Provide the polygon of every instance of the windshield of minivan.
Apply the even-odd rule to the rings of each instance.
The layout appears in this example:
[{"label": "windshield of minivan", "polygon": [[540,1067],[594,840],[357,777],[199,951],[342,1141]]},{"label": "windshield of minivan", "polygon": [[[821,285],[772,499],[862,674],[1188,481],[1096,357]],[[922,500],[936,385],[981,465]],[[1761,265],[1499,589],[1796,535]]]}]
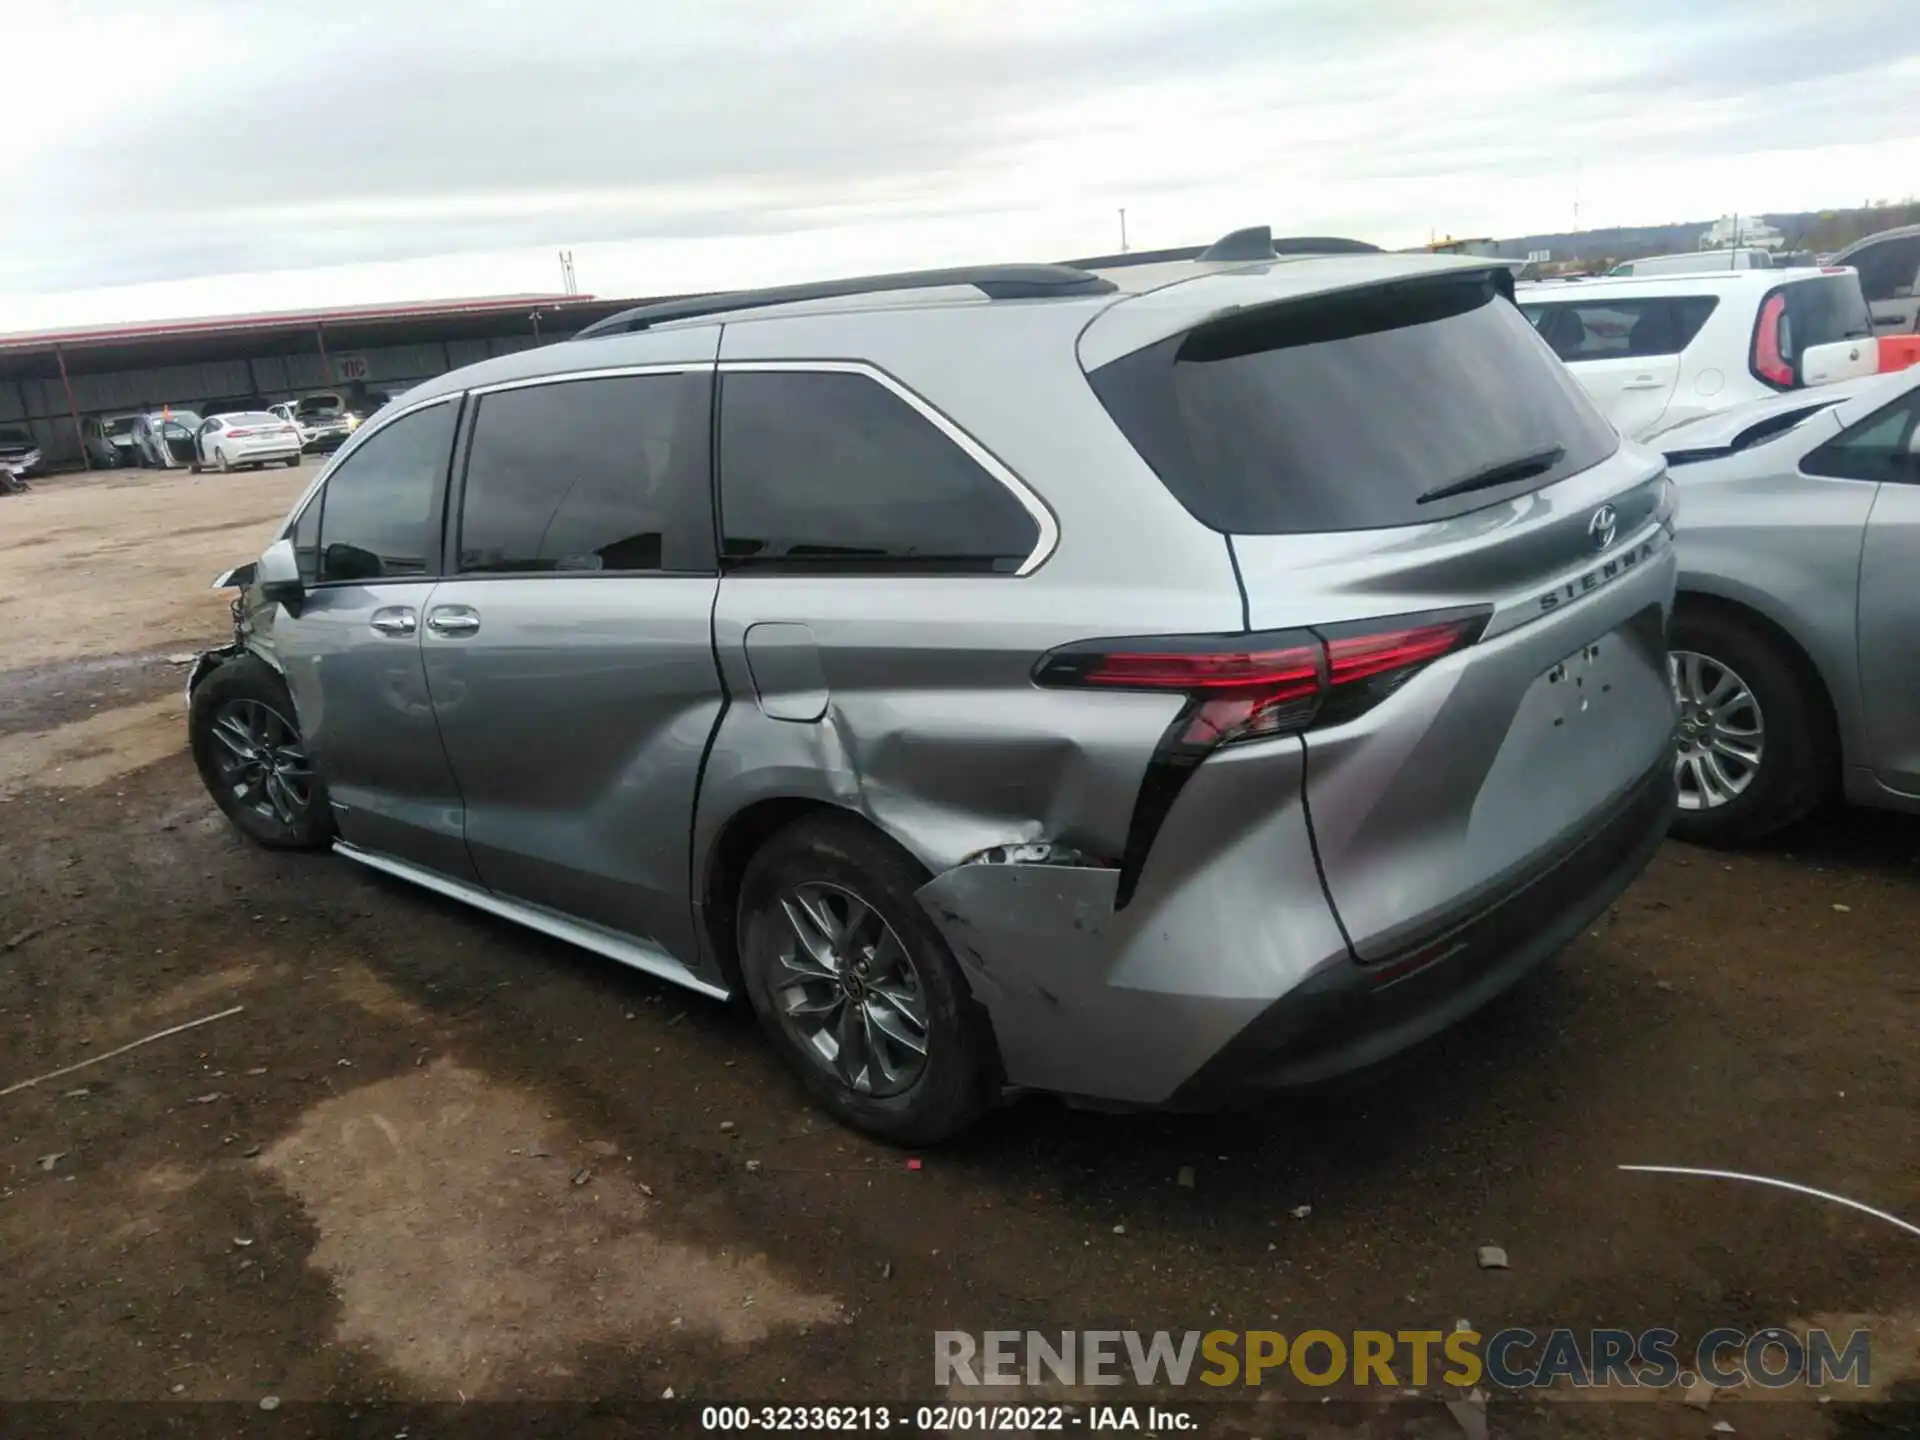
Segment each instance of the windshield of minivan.
[{"label": "windshield of minivan", "polygon": [[1111,416],[1172,492],[1201,523],[1228,533],[1269,534],[1378,528],[1435,521],[1551,484],[1611,456],[1621,441],[1569,374],[1487,274],[1432,277],[1267,306],[1169,339],[1100,367],[1088,378]]}]

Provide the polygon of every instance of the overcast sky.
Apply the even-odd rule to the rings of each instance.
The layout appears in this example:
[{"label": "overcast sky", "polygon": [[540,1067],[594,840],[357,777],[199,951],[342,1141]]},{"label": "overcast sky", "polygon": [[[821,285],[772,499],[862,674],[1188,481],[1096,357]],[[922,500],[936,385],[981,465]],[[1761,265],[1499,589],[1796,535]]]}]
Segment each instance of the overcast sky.
[{"label": "overcast sky", "polygon": [[1435,233],[1512,235],[1574,226],[1645,223],[1848,204],[1909,193],[1920,170],[1920,34],[1912,0],[1734,0],[884,0],[171,0],[46,0],[9,14],[0,198],[0,328],[559,288],[555,248],[572,246],[583,291],[628,296],[966,260],[1044,259],[1118,248],[1118,207],[1136,248],[1201,242],[1246,223],[1413,245]]}]

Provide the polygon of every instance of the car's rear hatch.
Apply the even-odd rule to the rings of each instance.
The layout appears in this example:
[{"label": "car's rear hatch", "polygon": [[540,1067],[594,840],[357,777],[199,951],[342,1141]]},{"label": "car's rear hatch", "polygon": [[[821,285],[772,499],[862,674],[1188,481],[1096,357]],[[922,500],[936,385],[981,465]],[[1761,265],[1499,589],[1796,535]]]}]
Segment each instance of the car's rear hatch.
[{"label": "car's rear hatch", "polygon": [[1791,272],[1763,298],[1755,323],[1748,360],[1754,376],[1776,389],[1785,390],[1871,376],[1879,372],[1879,352],[1871,314],[1862,292],[1858,273],[1845,267],[1831,267],[1818,273]]},{"label": "car's rear hatch", "polygon": [[1090,368],[1090,381],[1123,431],[1194,516],[1225,535],[1242,583],[1247,628],[1270,650],[1316,636],[1325,702],[1300,723],[1313,835],[1328,895],[1358,959],[1378,962],[1411,953],[1520,888],[1586,839],[1609,810],[1655,781],[1668,759],[1672,720],[1663,640],[1674,587],[1670,487],[1656,455],[1622,443],[1510,302],[1503,275],[1455,270],[1267,304],[1244,306]]}]

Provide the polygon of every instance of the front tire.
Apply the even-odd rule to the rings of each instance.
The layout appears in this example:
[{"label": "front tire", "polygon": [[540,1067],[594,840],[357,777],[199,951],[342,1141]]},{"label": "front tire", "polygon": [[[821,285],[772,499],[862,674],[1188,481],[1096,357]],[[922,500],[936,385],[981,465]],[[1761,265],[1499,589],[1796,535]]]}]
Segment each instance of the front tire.
[{"label": "front tire", "polygon": [[926,877],[917,864],[889,841],[847,815],[825,814],[802,820],[778,833],[754,856],[742,880],[737,930],[744,987],[762,1026],[780,1057],[811,1095],[840,1120],[879,1139],[901,1145],[934,1143],[960,1132],[986,1108],[992,1096],[993,1052],[989,1025],[941,936],[913,896]]},{"label": "front tire", "polygon": [[1670,639],[1670,670],[1677,705],[1676,758],[1679,804],[1670,830],[1674,838],[1705,845],[1735,845],[1756,841],[1803,818],[1821,802],[1830,786],[1831,762],[1815,700],[1778,643],[1750,623],[1716,610],[1682,608],[1676,615]]},{"label": "front tire", "polygon": [[324,785],[310,763],[288,689],[279,673],[256,656],[244,655],[219,667],[195,689],[189,713],[189,742],[200,776],[220,808],[247,837],[269,849],[308,850],[325,848],[333,834],[332,812]]}]

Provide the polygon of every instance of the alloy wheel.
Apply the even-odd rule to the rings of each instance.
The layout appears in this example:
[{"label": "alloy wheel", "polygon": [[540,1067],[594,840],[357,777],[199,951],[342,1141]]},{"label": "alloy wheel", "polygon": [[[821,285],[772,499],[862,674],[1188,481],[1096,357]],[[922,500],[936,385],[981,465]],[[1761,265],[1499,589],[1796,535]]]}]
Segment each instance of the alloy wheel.
[{"label": "alloy wheel", "polygon": [[893,929],[879,913],[849,890],[820,881],[794,886],[779,898],[785,932],[780,935],[770,987],[778,1020],[812,1060],[837,1082],[862,1095],[884,1098],[905,1092],[919,1079],[927,1063],[929,1032],[925,991],[912,960]]},{"label": "alloy wheel", "polygon": [[1679,808],[1692,811],[1709,810],[1725,806],[1746,791],[1759,772],[1765,752],[1765,721],[1756,697],[1745,680],[1724,663],[1697,652],[1677,650],[1670,655],[1670,674],[1678,712],[1675,736]]},{"label": "alloy wheel", "polygon": [[312,773],[296,728],[270,706],[253,699],[233,699],[221,706],[212,719],[211,734],[216,743],[212,756],[223,783],[229,787],[236,803],[270,820],[290,827],[302,824],[312,799]]}]

